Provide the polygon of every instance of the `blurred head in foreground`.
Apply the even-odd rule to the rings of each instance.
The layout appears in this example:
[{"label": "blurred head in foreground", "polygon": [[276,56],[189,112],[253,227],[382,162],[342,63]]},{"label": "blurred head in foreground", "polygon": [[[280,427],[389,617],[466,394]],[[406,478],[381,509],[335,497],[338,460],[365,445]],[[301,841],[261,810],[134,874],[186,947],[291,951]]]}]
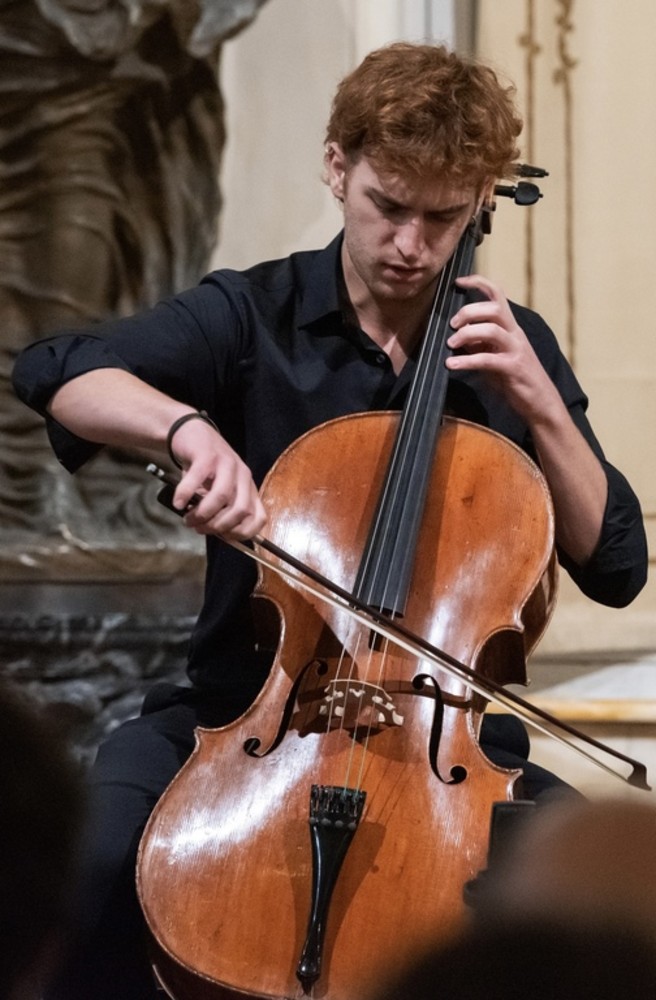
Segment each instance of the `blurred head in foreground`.
[{"label": "blurred head in foreground", "polygon": [[0,997],[10,1000],[30,995],[27,983],[42,983],[55,963],[59,936],[66,921],[68,899],[83,808],[83,793],[78,770],[51,729],[33,707],[3,683],[0,687]]}]

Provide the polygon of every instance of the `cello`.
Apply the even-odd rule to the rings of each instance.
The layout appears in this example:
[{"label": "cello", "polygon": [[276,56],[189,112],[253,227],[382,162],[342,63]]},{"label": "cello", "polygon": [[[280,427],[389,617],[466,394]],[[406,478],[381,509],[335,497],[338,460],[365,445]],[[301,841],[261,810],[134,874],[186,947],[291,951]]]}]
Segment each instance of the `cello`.
[{"label": "cello", "polygon": [[[478,741],[486,693],[419,653],[411,654],[352,617],[346,608],[327,605],[295,582],[263,568],[254,597],[277,615],[279,639],[271,672],[255,703],[236,721],[220,729],[198,731],[196,749],[155,808],[142,839],[138,864],[138,894],[153,939],[155,973],[171,998],[209,1000],[242,996],[277,998],[312,996],[340,1000],[368,994],[400,965],[457,932],[466,918],[463,888],[485,865],[492,804],[520,796],[521,772],[503,769],[486,760]],[[260,491],[272,525],[270,542],[342,588],[354,601],[402,624],[480,676],[500,685],[525,681],[525,660],[546,627],[555,599],[554,517],[546,481],[525,453],[497,433],[444,415],[446,342],[450,320],[463,301],[454,279],[470,272],[486,210],[464,234],[442,276],[407,404],[402,413],[353,414],[311,430],[282,453]]]}]

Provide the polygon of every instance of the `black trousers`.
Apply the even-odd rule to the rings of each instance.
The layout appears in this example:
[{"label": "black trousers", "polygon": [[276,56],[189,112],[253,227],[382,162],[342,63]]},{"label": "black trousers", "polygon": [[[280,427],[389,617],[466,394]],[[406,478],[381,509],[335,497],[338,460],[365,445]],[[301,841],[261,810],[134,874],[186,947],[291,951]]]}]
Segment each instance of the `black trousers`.
[{"label": "black trousers", "polygon": [[[161,1000],[154,984],[147,953],[145,925],[136,894],[135,881],[136,853],[146,822],[159,797],[193,750],[195,726],[220,726],[235,718],[244,708],[229,699],[213,700],[188,689],[161,684],[146,698],[142,715],[118,728],[100,748],[90,775],[90,805],[70,942],[61,975],[47,994],[48,1000]],[[538,800],[568,786],[547,771],[527,762],[529,743],[524,726],[511,716],[486,717],[481,745],[490,759],[504,767],[521,767],[524,771],[524,796]]]}]

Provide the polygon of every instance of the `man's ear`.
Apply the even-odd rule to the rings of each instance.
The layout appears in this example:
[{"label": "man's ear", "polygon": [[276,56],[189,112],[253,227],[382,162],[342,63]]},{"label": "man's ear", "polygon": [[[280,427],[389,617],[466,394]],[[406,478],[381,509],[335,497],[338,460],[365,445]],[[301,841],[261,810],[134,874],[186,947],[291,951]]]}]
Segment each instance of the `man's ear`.
[{"label": "man's ear", "polygon": [[324,161],[327,180],[333,195],[340,203],[344,198],[344,189],[346,173],[346,158],[339,144],[335,142],[329,142],[326,147],[324,157]]}]

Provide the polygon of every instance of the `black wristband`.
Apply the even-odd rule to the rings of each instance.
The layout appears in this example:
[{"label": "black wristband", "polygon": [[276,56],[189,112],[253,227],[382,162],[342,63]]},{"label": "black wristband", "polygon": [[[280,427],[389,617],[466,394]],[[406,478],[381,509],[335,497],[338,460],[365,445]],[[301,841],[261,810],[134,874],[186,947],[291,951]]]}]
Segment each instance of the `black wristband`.
[{"label": "black wristband", "polygon": [[180,469],[184,468],[176,456],[172,448],[173,437],[180,427],[190,420],[195,419],[200,419],[212,427],[218,434],[218,427],[205,411],[197,411],[185,414],[173,422],[167,434],[166,445],[170,460]]}]

